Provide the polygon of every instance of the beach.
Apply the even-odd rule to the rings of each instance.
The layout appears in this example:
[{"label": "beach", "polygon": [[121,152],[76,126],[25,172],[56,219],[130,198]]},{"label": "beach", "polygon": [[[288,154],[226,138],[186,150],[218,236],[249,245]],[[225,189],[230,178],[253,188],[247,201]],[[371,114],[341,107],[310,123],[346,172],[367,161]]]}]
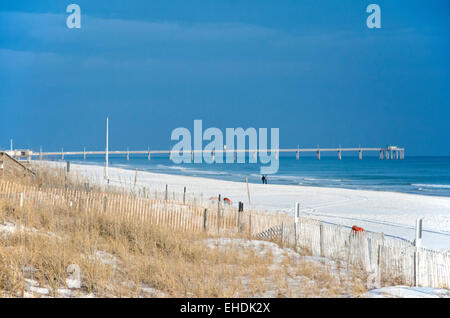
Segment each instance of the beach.
[{"label": "beach", "polygon": [[[164,191],[167,184],[169,193],[182,193],[185,187],[188,194],[194,195],[205,200],[219,195],[230,198],[234,206],[241,200],[244,204],[244,208],[277,211],[281,213],[294,213],[296,201],[300,203],[300,211],[302,215],[310,215],[321,219],[326,222],[348,226],[358,225],[368,231],[379,232],[413,241],[415,237],[416,218],[423,217],[423,235],[422,246],[437,249],[450,249],[450,198],[393,192],[358,190],[335,188],[271,184],[261,184],[249,183],[250,203],[246,183],[206,178],[155,173],[143,171],[132,170],[114,167],[109,167],[108,172],[111,185],[119,186],[127,188],[134,187],[136,177],[136,188],[145,188],[149,190]],[[107,185],[104,176],[104,167],[96,165],[76,164],[71,164],[71,173],[78,173],[86,177],[92,182],[99,185]],[[64,162],[45,162],[51,166],[66,167]]]}]

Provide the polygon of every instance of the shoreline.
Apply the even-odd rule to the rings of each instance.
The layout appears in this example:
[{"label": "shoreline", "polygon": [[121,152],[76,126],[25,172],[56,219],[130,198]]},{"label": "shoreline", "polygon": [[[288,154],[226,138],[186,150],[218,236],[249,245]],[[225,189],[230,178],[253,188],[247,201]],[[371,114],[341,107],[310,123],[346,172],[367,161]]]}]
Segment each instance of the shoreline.
[{"label": "shoreline", "polygon": [[[258,209],[290,213],[294,212],[295,202],[299,202],[301,214],[315,216],[326,222],[348,226],[357,225],[374,232],[382,232],[389,235],[403,238],[413,241],[415,234],[415,222],[418,217],[423,217],[423,236],[422,245],[426,247],[450,250],[450,197],[444,197],[384,191],[364,190],[310,186],[249,183],[251,205],[253,209]],[[246,183],[209,178],[156,173],[139,170],[136,179],[136,186],[161,191],[168,185],[169,193],[173,191],[181,194],[185,186],[189,194],[202,195],[204,200],[220,195],[231,199],[234,206],[240,201],[244,202],[246,208],[249,204]],[[98,185],[106,186],[106,182],[103,177],[104,167],[99,165],[71,163],[71,172],[79,173]],[[135,170],[113,167],[109,167],[110,182],[121,187],[129,187],[133,185],[136,174]],[[51,166],[65,167],[64,162],[50,161],[42,161],[42,163]]]},{"label": "shoreline", "polygon": [[[283,168],[277,174],[269,176],[269,184],[290,185],[298,185],[308,187],[320,187],[405,193],[441,197],[450,197],[450,174],[448,169],[450,162],[447,157],[424,157],[426,160],[418,159],[423,157],[413,157],[402,163],[394,161],[383,162],[376,158],[368,158],[368,160],[362,161],[355,159],[344,163],[325,156],[323,162],[318,162],[313,158],[305,158],[300,165],[295,158],[283,157]],[[133,170],[137,168],[154,173],[184,176],[205,177],[203,178],[242,182],[247,176],[249,183],[261,184],[261,176],[258,171],[249,167],[227,167],[220,164],[216,166],[206,165],[193,165],[189,164],[175,165],[167,158],[157,157],[150,163],[147,157],[136,157],[130,162],[120,157],[112,157],[110,163],[110,167],[124,168]],[[104,166],[104,158],[92,158],[88,160],[81,158],[71,158],[70,161],[75,164]]]}]

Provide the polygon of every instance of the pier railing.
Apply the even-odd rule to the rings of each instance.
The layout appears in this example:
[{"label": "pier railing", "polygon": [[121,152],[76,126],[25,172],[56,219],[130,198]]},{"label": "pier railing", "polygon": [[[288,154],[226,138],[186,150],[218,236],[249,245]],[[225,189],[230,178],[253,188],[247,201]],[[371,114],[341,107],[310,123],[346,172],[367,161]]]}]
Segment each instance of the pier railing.
[{"label": "pier railing", "polygon": [[127,220],[131,222],[147,222],[154,225],[167,227],[177,231],[204,232],[210,235],[234,235],[257,239],[263,239],[275,241],[286,247],[296,249],[306,254],[338,260],[347,266],[358,266],[367,274],[373,286],[384,286],[391,283],[450,289],[450,252],[415,247],[412,242],[369,232],[355,232],[348,228],[325,223],[310,217],[295,217],[290,214],[263,211],[247,210],[227,204],[222,200],[186,200],[183,193],[171,198],[166,191],[122,193],[56,188],[41,188],[19,184],[8,180],[0,180],[0,199],[7,199],[17,205],[18,208],[40,206],[68,208],[78,213],[88,213],[92,215],[104,215],[119,220]]}]

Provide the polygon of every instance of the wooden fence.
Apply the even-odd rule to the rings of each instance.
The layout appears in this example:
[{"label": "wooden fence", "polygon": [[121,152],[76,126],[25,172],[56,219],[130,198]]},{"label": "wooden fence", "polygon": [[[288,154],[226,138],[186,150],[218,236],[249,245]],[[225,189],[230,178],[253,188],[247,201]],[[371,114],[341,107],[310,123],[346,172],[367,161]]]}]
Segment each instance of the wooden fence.
[{"label": "wooden fence", "polygon": [[158,192],[142,191],[133,194],[95,191],[82,191],[67,189],[45,189],[23,185],[0,179],[0,197],[7,198],[22,206],[26,204],[45,204],[55,207],[69,207],[93,213],[102,213],[127,220],[165,226],[178,231],[203,232],[220,235],[239,234],[260,239],[277,240],[286,247],[299,248],[314,256],[319,256],[343,261],[347,264],[359,266],[367,272],[374,285],[383,286],[387,282],[402,284],[450,289],[450,253],[422,248],[417,248],[409,241],[385,236],[379,233],[366,232],[356,233],[348,228],[325,223],[309,217],[294,218],[294,215],[264,211],[240,211],[236,208],[221,201],[202,201],[195,199],[186,200],[186,194],[169,196],[167,191]]},{"label": "wooden fence", "polygon": [[163,225],[178,231],[205,232],[212,234],[240,233],[244,235],[253,236],[267,229],[293,220],[292,215],[269,212],[239,211],[238,208],[228,205],[222,200],[201,202],[197,200],[187,200],[183,197],[167,195],[167,192],[147,191],[133,194],[95,191],[86,191],[58,188],[48,188],[42,189],[32,186],[27,186],[4,180],[0,180],[0,197],[8,198],[20,205],[29,204],[45,204],[56,207],[66,207],[110,215],[122,219],[133,220],[158,225]]},{"label": "wooden fence", "polygon": [[450,251],[440,251],[414,246],[413,242],[407,240],[386,236],[381,233],[367,232],[355,232],[350,228],[299,217],[296,221],[278,226],[277,231],[270,229],[258,235],[262,237],[269,237],[269,233],[278,234],[283,245],[306,250],[309,254],[342,261],[348,265],[352,264],[360,267],[367,273],[374,286],[383,286],[387,283],[450,289]]}]

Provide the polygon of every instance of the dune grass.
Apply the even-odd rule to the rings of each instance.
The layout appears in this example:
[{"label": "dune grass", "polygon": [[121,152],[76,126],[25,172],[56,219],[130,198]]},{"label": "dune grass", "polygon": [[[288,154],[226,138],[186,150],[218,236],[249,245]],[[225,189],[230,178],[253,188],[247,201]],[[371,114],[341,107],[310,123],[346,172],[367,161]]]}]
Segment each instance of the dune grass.
[{"label": "dune grass", "polygon": [[[59,297],[65,296],[128,297],[314,297],[358,296],[366,291],[366,279],[358,269],[343,268],[323,262],[309,260],[298,253],[278,247],[275,243],[266,242],[261,251],[247,245],[234,242],[248,242],[247,238],[229,235],[230,243],[215,249],[210,240],[221,240],[225,238],[201,233],[177,232],[165,227],[118,218],[93,211],[84,211],[82,207],[74,208],[52,206],[45,202],[20,207],[11,200],[4,198],[0,200],[0,295],[7,297],[38,297],[42,296]],[[32,184],[40,188],[53,187],[84,189],[86,181],[79,176],[66,176],[63,170],[41,167],[33,180],[14,179],[14,182]],[[80,288],[72,288],[70,279],[81,282]],[[75,267],[79,272],[67,271]]]}]

